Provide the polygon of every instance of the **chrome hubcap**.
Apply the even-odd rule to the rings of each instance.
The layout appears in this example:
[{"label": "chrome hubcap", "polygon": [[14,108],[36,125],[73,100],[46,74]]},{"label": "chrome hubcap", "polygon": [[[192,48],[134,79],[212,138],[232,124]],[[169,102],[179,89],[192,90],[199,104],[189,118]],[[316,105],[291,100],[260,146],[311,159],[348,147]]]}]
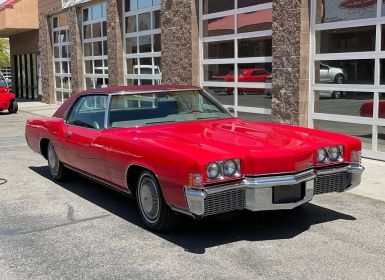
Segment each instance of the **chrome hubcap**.
[{"label": "chrome hubcap", "polygon": [[54,149],[52,144],[50,142],[48,149],[48,164],[50,169],[53,174],[57,174],[58,173],[59,165],[59,160],[57,155]]},{"label": "chrome hubcap", "polygon": [[141,181],[139,191],[139,197],[140,207],[146,219],[151,222],[155,221],[158,217],[159,213],[159,196],[156,184],[152,179],[148,177],[144,177]]}]

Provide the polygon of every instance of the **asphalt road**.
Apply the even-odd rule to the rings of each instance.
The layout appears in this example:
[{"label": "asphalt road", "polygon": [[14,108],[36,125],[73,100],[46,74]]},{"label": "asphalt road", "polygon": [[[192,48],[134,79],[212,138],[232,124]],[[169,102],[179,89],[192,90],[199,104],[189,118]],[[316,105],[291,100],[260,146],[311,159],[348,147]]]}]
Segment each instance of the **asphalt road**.
[{"label": "asphalt road", "polygon": [[0,279],[385,279],[385,203],[349,194],[333,194],[316,197],[311,204],[289,211],[255,213],[243,212],[236,215],[224,216],[198,221],[186,218],[178,230],[170,234],[155,234],[144,228],[133,200],[120,195],[97,184],[77,176],[65,183],[56,183],[50,179],[45,160],[26,146],[23,133],[25,120],[32,116],[25,113],[10,115],[0,113],[0,177],[8,180],[6,184],[0,185]]}]

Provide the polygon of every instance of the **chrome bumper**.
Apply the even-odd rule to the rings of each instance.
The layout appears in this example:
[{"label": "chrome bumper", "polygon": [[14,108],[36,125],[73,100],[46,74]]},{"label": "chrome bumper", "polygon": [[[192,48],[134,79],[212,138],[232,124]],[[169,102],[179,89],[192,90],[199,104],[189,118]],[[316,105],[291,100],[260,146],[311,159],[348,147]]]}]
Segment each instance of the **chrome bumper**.
[{"label": "chrome bumper", "polygon": [[[247,209],[253,211],[273,210],[292,209],[311,200],[315,194],[347,191],[359,185],[361,181],[361,175],[364,169],[363,165],[357,164],[349,164],[351,165],[335,167],[324,169],[315,169],[309,170],[295,174],[258,177],[247,177],[238,183],[227,184],[201,189],[195,189],[187,187],[184,188],[188,209],[191,214],[202,217],[235,210]],[[288,203],[274,203],[273,195],[274,191],[274,187],[280,187],[287,186],[288,188],[301,184],[303,191],[303,196],[299,200]]]}]

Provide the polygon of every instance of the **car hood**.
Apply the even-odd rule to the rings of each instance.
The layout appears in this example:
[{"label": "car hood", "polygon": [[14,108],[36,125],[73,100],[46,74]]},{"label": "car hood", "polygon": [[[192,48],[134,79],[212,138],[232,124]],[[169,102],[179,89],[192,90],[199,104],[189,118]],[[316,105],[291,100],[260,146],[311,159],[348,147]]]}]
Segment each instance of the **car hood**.
[{"label": "car hood", "polygon": [[[297,171],[307,169],[313,166],[315,161],[317,148],[333,144],[324,137],[315,136],[312,130],[291,126],[244,121],[234,118],[225,120],[205,121],[151,126],[138,128],[135,137],[136,141],[141,143],[149,148],[155,145],[154,150],[169,150],[193,159],[204,165],[209,162],[234,158],[240,158],[242,162],[242,169],[245,174],[265,174]],[[338,140],[335,144],[341,144]]]}]

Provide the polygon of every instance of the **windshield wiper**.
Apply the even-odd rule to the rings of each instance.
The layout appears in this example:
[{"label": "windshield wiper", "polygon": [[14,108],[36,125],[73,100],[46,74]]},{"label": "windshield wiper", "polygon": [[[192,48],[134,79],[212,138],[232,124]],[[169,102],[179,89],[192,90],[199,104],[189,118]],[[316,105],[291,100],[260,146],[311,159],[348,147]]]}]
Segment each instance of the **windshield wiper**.
[{"label": "windshield wiper", "polygon": [[196,119],[218,119],[218,117],[199,117]]},{"label": "windshield wiper", "polygon": [[168,123],[172,123],[176,121],[173,120],[171,121],[158,121],[150,122],[146,122],[145,125],[156,124]]}]

